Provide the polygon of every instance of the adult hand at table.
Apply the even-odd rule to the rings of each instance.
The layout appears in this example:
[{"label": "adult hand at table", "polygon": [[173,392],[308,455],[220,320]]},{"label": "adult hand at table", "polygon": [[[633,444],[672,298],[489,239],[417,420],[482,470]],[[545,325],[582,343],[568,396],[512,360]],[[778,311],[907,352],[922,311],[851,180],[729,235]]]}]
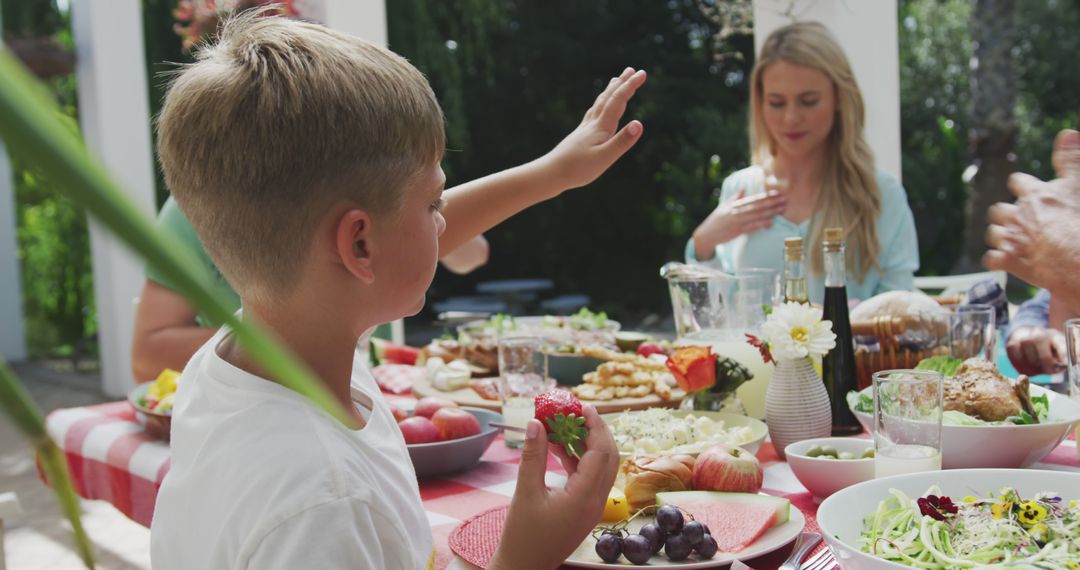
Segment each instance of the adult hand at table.
[{"label": "adult hand at table", "polygon": [[618,124],[626,109],[628,102],[646,80],[646,72],[627,67],[619,77],[613,78],[585,114],[581,123],[552,150],[539,160],[547,166],[551,176],[561,191],[586,185],[596,179],[639,140],[643,131],[643,125],[637,120],[631,121],[620,130]]},{"label": "adult hand at table", "polygon": [[1064,369],[1066,345],[1063,333],[1055,329],[1035,327],[1019,327],[1012,331],[1006,343],[1006,349],[1011,363],[1020,373],[1030,375],[1058,373]]},{"label": "adult hand at table", "polygon": [[1009,189],[1019,198],[1015,204],[998,203],[991,207],[989,214],[990,225],[987,231],[987,243],[991,247],[982,260],[988,269],[1006,271],[1028,282],[1049,289],[1054,297],[1069,306],[1080,306],[1080,290],[1072,286],[1071,279],[1080,269],[1080,227],[1075,223],[1080,217],[1080,132],[1065,129],[1057,136],[1053,157],[1053,162],[1059,178],[1046,183],[1032,176],[1018,173],[1010,176]]},{"label": "adult hand at table", "polygon": [[716,246],[730,241],[742,235],[752,233],[772,226],[772,218],[783,213],[786,207],[786,199],[782,193],[776,190],[769,190],[761,194],[746,198],[745,191],[741,191],[734,197],[719,205],[695,230],[693,234],[695,256],[700,262],[710,259],[714,256]]},{"label": "adult hand at table", "polygon": [[[609,492],[615,479],[619,463],[619,455],[612,435],[592,405],[584,405],[583,411],[589,431],[585,452],[579,461],[569,457],[557,446],[548,444],[543,426],[536,420],[529,421],[515,493],[507,516],[501,541],[489,567],[499,569],[538,569],[549,570],[561,564],[586,537],[599,521]],[[548,489],[544,479],[549,451],[559,456],[569,475],[563,489]]]}]

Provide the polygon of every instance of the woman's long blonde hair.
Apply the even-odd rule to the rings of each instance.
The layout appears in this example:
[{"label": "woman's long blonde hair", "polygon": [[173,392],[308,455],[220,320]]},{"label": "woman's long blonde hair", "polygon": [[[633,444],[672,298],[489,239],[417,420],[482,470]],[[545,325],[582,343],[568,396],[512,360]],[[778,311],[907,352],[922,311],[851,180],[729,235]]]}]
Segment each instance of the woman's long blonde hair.
[{"label": "woman's long blonde hair", "polygon": [[773,31],[766,39],[751,75],[750,140],[753,164],[769,169],[776,152],[776,141],[770,137],[763,118],[764,95],[762,81],[765,68],[775,62],[781,61],[818,70],[828,76],[835,88],[837,110],[833,128],[826,142],[828,149],[824,174],[808,236],[810,271],[817,276],[823,273],[823,255],[821,245],[825,227],[844,227],[848,247],[847,268],[858,281],[862,281],[870,270],[878,267],[880,248],[876,227],[881,205],[881,194],[876,182],[873,153],[863,137],[865,114],[864,102],[848,60],[842,49],[828,30],[816,21],[791,24]]}]

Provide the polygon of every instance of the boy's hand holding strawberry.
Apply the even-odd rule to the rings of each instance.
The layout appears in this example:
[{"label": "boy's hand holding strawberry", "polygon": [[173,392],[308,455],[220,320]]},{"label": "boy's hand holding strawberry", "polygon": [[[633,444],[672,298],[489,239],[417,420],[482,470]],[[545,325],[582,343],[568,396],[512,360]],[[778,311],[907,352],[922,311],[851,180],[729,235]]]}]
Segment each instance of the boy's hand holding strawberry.
[{"label": "boy's hand holding strawberry", "polygon": [[583,443],[588,436],[589,430],[585,426],[585,419],[582,412],[582,404],[574,395],[567,391],[558,389],[540,394],[535,398],[535,418],[543,424],[547,433],[548,440],[552,443],[563,445],[567,455],[579,459],[584,452]]},{"label": "boy's hand holding strawberry", "polygon": [[[546,428],[536,419],[529,421],[516,487],[500,544],[489,566],[495,569],[511,568],[515,570],[548,569],[559,566],[580,543],[600,520],[607,497],[616,477],[619,463],[619,454],[610,431],[592,405],[581,405],[579,401],[576,410],[563,408],[565,418],[568,411],[583,419],[584,439],[576,442],[584,451],[577,460],[566,454],[565,444],[549,443],[545,437]],[[548,452],[558,455],[569,476],[563,488],[549,489],[545,482]],[[538,401],[538,411],[543,403]]]}]

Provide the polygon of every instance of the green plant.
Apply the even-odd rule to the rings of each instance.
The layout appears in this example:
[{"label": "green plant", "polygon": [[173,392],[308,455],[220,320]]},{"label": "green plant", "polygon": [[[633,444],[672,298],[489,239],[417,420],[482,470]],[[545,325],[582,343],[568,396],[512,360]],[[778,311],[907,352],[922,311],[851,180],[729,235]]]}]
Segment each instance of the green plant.
[{"label": "green plant", "polygon": [[[353,422],[344,408],[315,377],[284,348],[253,324],[239,320],[211,290],[206,272],[156,230],[152,223],[135,208],[110,179],[102,166],[92,159],[77,134],[60,120],[60,112],[48,91],[30,76],[6,49],[0,52],[0,136],[15,157],[49,174],[49,178],[64,195],[92,216],[178,286],[178,290],[202,311],[230,327],[238,341],[278,381],[304,395],[345,424]],[[93,561],[89,541],[80,523],[76,498],[62,455],[45,431],[43,415],[4,363],[0,359],[0,405],[34,447],[48,479],[75,531],[76,543],[86,567],[93,568]]]}]

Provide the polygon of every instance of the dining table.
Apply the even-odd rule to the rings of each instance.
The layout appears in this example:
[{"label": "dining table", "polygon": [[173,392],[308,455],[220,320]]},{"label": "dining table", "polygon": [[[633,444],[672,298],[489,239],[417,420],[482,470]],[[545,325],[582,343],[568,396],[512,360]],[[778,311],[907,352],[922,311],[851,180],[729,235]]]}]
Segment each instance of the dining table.
[{"label": "dining table", "polygon": [[[128,400],[81,407],[54,410],[46,418],[46,429],[65,455],[78,494],[85,499],[107,501],[129,518],[147,527],[151,524],[157,493],[169,467],[169,444],[148,434]],[[419,491],[435,542],[437,568],[468,568],[469,554],[460,543],[452,546],[455,529],[465,523],[507,507],[514,491],[521,451],[505,446],[502,436],[497,436],[475,467],[458,473],[419,480]],[[816,516],[818,504],[796,477],[786,462],[779,458],[767,439],[756,454],[764,470],[763,493],[788,498],[805,516],[807,532],[817,530]],[[371,369],[379,383],[397,393],[383,392],[390,404],[410,410],[417,400],[404,388],[408,370],[399,365],[384,365]],[[1040,461],[1028,468],[1080,472],[1080,464],[1075,441],[1070,437]],[[790,545],[769,554],[742,562],[757,570],[777,568],[790,551]],[[551,487],[562,486],[566,480],[565,472],[554,457],[550,457],[546,482]]]}]

